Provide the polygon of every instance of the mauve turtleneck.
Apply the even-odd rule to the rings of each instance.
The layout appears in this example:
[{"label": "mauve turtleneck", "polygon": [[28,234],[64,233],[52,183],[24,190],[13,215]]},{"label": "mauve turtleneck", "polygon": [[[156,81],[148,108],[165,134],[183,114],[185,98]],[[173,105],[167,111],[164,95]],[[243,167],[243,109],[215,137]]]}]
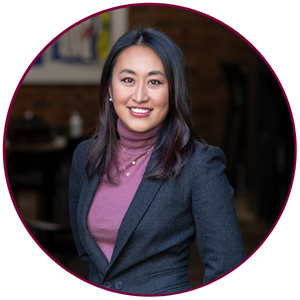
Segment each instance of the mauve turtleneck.
[{"label": "mauve turtleneck", "polygon": [[[150,157],[156,140],[155,134],[159,128],[159,125],[152,129],[146,132],[137,132],[131,131],[125,128],[119,118],[117,124],[117,129],[120,137],[118,141],[118,159],[119,173],[116,169],[113,173],[119,184],[115,186],[103,181],[100,183],[96,192],[87,217],[87,225],[90,233],[106,257],[108,261],[110,261],[117,237],[118,231],[124,216],[134,196],[141,181]],[[126,176],[123,166],[123,159],[124,157],[125,169],[130,175]],[[132,161],[136,160],[141,157],[136,165],[132,165]],[[122,155],[122,149],[120,144],[122,144],[123,150],[123,158]]]}]

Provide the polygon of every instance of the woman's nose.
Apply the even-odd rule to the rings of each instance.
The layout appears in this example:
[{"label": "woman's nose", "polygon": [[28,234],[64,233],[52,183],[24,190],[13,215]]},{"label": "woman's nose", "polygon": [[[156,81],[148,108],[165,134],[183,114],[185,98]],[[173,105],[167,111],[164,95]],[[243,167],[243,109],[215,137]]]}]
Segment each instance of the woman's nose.
[{"label": "woman's nose", "polygon": [[147,88],[144,84],[140,83],[136,85],[133,96],[133,100],[136,102],[141,103],[139,102],[144,102],[149,100],[149,96]]}]

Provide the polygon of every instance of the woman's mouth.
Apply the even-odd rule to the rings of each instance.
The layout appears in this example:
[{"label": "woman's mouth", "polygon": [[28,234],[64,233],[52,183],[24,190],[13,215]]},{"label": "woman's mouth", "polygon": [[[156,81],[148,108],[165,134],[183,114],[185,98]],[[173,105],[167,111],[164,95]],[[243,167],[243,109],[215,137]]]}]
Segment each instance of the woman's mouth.
[{"label": "woman's mouth", "polygon": [[130,112],[133,116],[140,117],[148,116],[152,110],[151,109],[143,108],[137,108],[131,107],[129,108]]},{"label": "woman's mouth", "polygon": [[152,110],[149,109],[145,109],[135,108],[130,108],[130,110],[136,113],[148,113]]}]

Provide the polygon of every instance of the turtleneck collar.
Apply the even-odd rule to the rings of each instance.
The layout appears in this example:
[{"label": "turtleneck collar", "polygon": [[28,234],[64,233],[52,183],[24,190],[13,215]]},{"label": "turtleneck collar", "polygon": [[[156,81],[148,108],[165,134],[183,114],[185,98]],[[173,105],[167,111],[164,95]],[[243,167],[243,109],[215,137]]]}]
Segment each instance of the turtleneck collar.
[{"label": "turtleneck collar", "polygon": [[123,146],[125,148],[126,148],[131,151],[134,150],[134,152],[139,152],[142,150],[148,149],[155,144],[156,138],[156,134],[159,129],[161,125],[162,124],[160,124],[146,132],[137,132],[126,129],[120,119],[118,117],[117,124],[117,130],[119,134],[120,138],[119,140]]}]

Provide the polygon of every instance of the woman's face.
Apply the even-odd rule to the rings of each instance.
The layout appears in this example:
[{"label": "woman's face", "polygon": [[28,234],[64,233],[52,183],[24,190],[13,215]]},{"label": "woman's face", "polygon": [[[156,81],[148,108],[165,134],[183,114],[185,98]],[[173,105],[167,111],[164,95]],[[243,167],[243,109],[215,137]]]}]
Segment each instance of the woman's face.
[{"label": "woman's face", "polygon": [[120,55],[113,70],[112,85],[109,89],[109,94],[112,99],[115,110],[118,116],[126,128],[132,131],[140,132],[144,132],[149,130],[160,124],[166,117],[169,110],[169,100],[168,83],[164,67],[160,58],[151,48],[143,46],[133,46],[123,51]]}]

